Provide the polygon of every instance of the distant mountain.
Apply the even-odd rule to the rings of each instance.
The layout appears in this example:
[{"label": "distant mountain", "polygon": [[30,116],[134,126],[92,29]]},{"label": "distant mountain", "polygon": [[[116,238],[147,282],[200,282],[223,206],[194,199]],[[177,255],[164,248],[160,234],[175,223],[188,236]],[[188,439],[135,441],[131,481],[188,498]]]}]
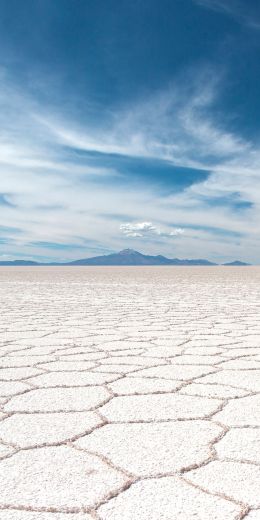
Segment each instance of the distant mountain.
[{"label": "distant mountain", "polygon": [[162,266],[166,265],[185,266],[210,266],[218,264],[202,259],[177,259],[179,258],[171,259],[167,258],[161,255],[154,256],[141,254],[141,253],[131,249],[126,249],[116,253],[73,261],[65,263],[44,263],[24,260],[6,261],[0,262],[0,266],[56,266],[60,265],[75,266],[143,266],[147,265]]},{"label": "distant mountain", "polygon": [[251,265],[251,264],[236,260],[236,261],[231,262],[223,264],[225,266],[247,266]]},{"label": "distant mountain", "polygon": [[144,255],[134,250],[130,249],[126,249],[117,253],[79,260],[71,262],[70,265],[116,265],[129,265],[127,266],[136,265],[171,265],[172,261],[160,255],[154,256]]},{"label": "distant mountain", "polygon": [[[179,258],[170,259],[161,255],[152,256],[150,255],[145,255],[132,249],[125,249],[119,252],[90,258],[76,260],[71,262],[61,263],[50,262],[50,263],[37,262],[28,260],[0,261],[0,266],[146,266],[152,265],[157,266],[173,265],[171,266],[213,266],[217,264],[204,259],[177,259]],[[238,261],[227,263],[222,265],[227,266],[244,266],[251,265],[244,262]]]},{"label": "distant mountain", "polygon": [[78,260],[71,263],[67,265],[87,265],[100,265],[107,266],[111,265],[118,266],[127,266],[162,265],[217,265],[205,260],[188,260],[170,259],[165,257],[161,255],[153,256],[148,255],[144,255],[134,250],[130,249],[126,249],[117,253],[85,259]]},{"label": "distant mountain", "polygon": [[41,264],[34,261],[24,260],[16,260],[12,261],[0,261],[0,266],[37,266],[41,265]]}]

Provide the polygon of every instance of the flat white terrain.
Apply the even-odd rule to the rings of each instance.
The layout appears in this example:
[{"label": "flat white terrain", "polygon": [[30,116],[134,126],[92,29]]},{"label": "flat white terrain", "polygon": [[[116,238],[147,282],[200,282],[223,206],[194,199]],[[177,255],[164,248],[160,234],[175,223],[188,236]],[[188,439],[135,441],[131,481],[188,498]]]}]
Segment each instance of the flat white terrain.
[{"label": "flat white terrain", "polygon": [[18,268],[0,268],[1,320],[0,325],[0,520],[191,520],[212,520],[260,520],[260,268],[248,267],[147,267],[127,268],[88,267]]}]

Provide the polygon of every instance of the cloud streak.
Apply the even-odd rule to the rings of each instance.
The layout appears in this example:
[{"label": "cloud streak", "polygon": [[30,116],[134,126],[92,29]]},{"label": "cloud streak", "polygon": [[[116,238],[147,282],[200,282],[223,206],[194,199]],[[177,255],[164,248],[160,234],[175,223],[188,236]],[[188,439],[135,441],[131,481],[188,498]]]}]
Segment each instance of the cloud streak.
[{"label": "cloud streak", "polygon": [[243,2],[240,0],[228,0],[230,1],[222,0],[192,0],[197,4],[202,7],[225,14],[233,18],[242,24],[246,25],[252,29],[260,30],[260,24],[259,11],[257,15],[257,8],[256,10],[252,4],[251,7],[249,2]]},{"label": "cloud streak", "polygon": [[[0,99],[2,136],[0,140],[0,191],[9,203],[0,205],[0,219],[5,228],[21,228],[21,233],[7,233],[7,241],[2,248],[2,254],[18,255],[22,250],[25,255],[61,260],[77,257],[77,249],[85,249],[87,257],[103,249],[107,252],[126,247],[128,239],[134,238],[138,248],[147,253],[162,253],[171,256],[174,248],[174,256],[191,257],[197,254],[217,260],[221,250],[223,259],[237,257],[256,262],[259,256],[260,236],[255,224],[260,218],[260,182],[259,171],[260,155],[258,143],[251,142],[228,130],[215,119],[213,107],[221,88],[221,80],[212,79],[214,71],[210,68],[205,72],[201,72],[184,86],[176,82],[160,92],[113,111],[108,121],[101,121],[94,126],[75,120],[73,114],[67,115],[58,106],[54,116],[49,105],[41,106],[24,94],[22,89],[9,88],[3,81]],[[206,179],[192,184],[181,189],[177,186],[163,193],[145,177],[138,179],[131,172],[131,161],[137,158],[160,161],[167,166],[190,168],[210,172]],[[129,157],[128,185],[126,190],[120,163],[112,157]],[[126,216],[118,231],[118,221],[108,217],[110,213],[119,217]],[[235,207],[229,203],[235,193],[242,205]],[[224,234],[214,233],[214,228],[222,229]],[[242,212],[243,201],[249,204]],[[61,244],[60,249],[52,244]],[[186,174],[180,168],[180,175]]]}]

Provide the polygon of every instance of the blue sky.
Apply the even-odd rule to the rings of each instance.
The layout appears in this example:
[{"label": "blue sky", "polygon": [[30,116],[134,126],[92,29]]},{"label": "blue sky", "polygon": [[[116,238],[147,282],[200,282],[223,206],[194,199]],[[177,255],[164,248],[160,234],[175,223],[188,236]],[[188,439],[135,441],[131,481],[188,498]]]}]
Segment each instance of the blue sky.
[{"label": "blue sky", "polygon": [[164,254],[170,257],[206,258],[220,262],[237,258],[256,263],[260,262],[260,26],[260,0],[131,0],[25,0],[0,0],[0,259],[24,258],[62,261],[108,253],[129,247],[151,254]]}]

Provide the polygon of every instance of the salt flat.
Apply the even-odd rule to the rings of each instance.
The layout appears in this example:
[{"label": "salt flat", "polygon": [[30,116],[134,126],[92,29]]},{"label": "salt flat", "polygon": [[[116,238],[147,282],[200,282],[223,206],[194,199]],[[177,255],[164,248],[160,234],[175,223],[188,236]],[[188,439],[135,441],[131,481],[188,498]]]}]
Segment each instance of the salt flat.
[{"label": "salt flat", "polygon": [[192,518],[211,520],[260,519],[260,267],[194,267],[78,268],[13,267],[0,269],[1,322],[0,327],[0,488],[0,520],[188,520]]}]

